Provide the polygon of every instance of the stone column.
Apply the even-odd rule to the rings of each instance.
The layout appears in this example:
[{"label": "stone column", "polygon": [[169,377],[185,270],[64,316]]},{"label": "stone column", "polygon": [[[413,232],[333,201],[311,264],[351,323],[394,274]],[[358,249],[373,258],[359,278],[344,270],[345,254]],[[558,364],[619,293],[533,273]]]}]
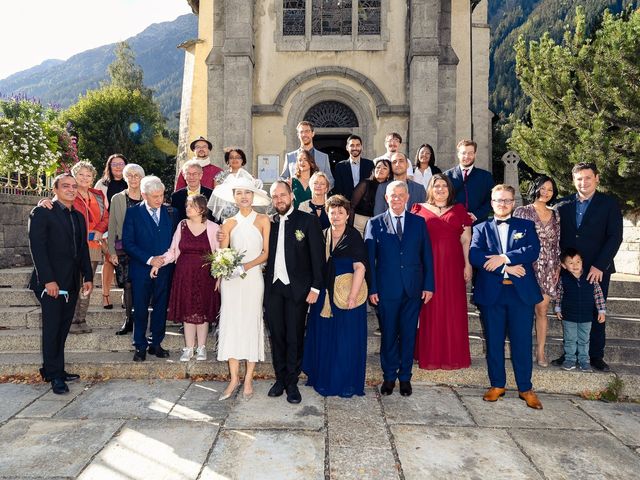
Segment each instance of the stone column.
[{"label": "stone column", "polygon": [[250,162],[247,166],[249,171],[253,171],[252,119],[254,55],[253,44],[253,12],[254,2],[250,0],[225,0],[224,20],[225,24],[225,38],[222,50],[223,56],[224,113],[223,120],[223,130],[224,146],[236,145],[244,150]]},{"label": "stone column", "polygon": [[214,163],[219,166],[224,166],[223,154],[224,138],[224,75],[223,47],[225,38],[225,26],[224,15],[225,0],[213,0],[214,4],[213,11],[213,46],[206,60],[208,71],[207,79],[208,85],[208,91],[207,100],[208,104],[207,117],[207,130],[208,138],[213,144],[211,155]]},{"label": "stone column", "polygon": [[451,45],[451,27],[452,17],[451,0],[440,0],[439,41],[439,57],[438,76],[439,84],[438,107],[438,127],[437,146],[433,146],[437,149],[436,160],[441,169],[450,168],[457,164],[455,146],[457,142],[456,135],[456,109],[457,87],[457,72],[458,58]]},{"label": "stone column", "polygon": [[439,34],[438,25],[439,0],[410,0],[410,13],[409,54],[408,60],[409,66],[409,96],[410,114],[407,147],[407,155],[411,158],[420,144],[425,142],[433,145],[438,157],[439,133],[439,89],[440,85],[439,68],[439,57],[440,51],[438,38]]},{"label": "stone column", "polygon": [[516,151],[508,151],[503,155],[501,159],[505,165],[504,170],[504,183],[513,186],[516,192],[515,199],[515,206],[522,206],[522,197],[519,186],[519,182],[518,165],[521,159]]},{"label": "stone column", "polygon": [[194,79],[194,67],[195,63],[194,46],[197,41],[190,41],[178,46],[185,51],[184,71],[183,76],[180,117],[179,122],[179,138],[176,162],[176,177],[182,165],[187,161],[190,155],[189,147],[191,135],[189,129],[193,83]]},{"label": "stone column", "polygon": [[474,140],[478,143],[478,149],[476,163],[482,168],[492,171],[491,146],[492,137],[491,114],[489,108],[489,64],[490,28],[487,22],[487,1],[482,1],[476,7],[472,15],[472,49],[471,53],[472,83],[472,99],[473,111],[472,120]]}]

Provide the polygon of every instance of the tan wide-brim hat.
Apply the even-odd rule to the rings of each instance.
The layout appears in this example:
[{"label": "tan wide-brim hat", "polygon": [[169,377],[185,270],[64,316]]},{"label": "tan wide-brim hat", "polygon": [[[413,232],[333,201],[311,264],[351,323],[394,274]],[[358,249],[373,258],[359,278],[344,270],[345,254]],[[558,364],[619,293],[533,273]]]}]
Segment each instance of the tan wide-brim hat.
[{"label": "tan wide-brim hat", "polygon": [[194,140],[190,143],[190,150],[193,151],[195,150],[195,144],[199,141],[203,141],[207,143],[209,150],[212,150],[213,146],[211,142],[205,138],[201,136],[200,137]]},{"label": "tan wide-brim hat", "polygon": [[252,206],[267,206],[271,205],[271,200],[266,191],[261,189],[262,182],[252,176],[244,169],[240,169],[236,174],[229,174],[222,184],[214,188],[213,195],[220,199],[231,203],[235,203],[234,190],[237,189],[249,190],[253,192],[254,196]]}]

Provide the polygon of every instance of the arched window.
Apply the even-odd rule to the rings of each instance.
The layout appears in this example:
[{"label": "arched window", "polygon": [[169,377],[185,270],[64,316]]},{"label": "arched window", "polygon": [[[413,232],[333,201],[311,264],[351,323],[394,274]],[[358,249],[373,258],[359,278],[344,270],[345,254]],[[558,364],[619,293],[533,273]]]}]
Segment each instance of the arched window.
[{"label": "arched window", "polygon": [[333,101],[325,101],[317,104],[310,108],[304,116],[304,120],[311,122],[315,128],[353,128],[359,126],[358,120],[354,112],[347,106],[341,102]]}]

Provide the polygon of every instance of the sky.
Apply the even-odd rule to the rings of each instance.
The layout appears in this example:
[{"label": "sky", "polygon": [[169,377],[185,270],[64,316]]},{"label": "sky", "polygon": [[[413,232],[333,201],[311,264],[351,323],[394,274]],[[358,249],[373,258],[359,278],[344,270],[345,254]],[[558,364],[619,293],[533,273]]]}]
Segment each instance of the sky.
[{"label": "sky", "polygon": [[0,0],[0,80],[14,73],[33,67],[48,59],[58,59],[65,60],[73,55],[89,49],[124,40],[137,34],[153,23],[175,20],[178,16],[192,12],[186,0],[31,0],[22,2],[14,0]]}]

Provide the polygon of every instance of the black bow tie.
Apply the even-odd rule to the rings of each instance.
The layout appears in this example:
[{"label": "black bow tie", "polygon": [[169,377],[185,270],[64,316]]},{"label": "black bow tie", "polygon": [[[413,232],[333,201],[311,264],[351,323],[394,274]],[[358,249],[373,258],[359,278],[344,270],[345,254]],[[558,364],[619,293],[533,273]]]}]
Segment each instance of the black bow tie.
[{"label": "black bow tie", "polygon": [[497,219],[496,220],[496,225],[498,226],[504,223],[509,224],[510,224],[510,219],[501,220]]}]

